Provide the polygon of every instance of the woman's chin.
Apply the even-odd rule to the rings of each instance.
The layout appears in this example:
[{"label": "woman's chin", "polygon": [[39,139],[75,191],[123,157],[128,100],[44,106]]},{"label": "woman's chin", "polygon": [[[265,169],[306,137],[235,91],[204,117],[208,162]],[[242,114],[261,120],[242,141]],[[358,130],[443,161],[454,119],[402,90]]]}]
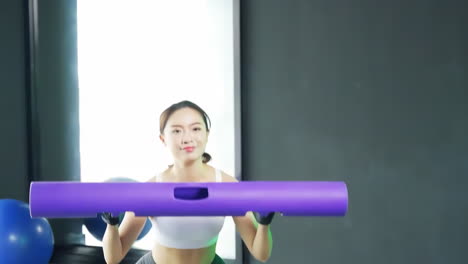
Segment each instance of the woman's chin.
[{"label": "woman's chin", "polygon": [[187,155],[181,159],[182,162],[187,163],[191,163],[195,162],[199,160],[202,160],[202,156],[196,155]]}]

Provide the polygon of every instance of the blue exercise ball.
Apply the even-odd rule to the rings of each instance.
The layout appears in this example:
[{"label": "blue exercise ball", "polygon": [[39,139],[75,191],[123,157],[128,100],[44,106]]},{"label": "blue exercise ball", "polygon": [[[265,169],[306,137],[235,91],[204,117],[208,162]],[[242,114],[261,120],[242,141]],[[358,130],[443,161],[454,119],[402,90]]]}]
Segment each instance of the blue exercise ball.
[{"label": "blue exercise ball", "polygon": [[[88,218],[84,219],[84,224],[91,235],[97,240],[102,241],[107,225],[101,218],[101,212],[94,218]],[[136,240],[140,240],[141,239],[148,234],[152,227],[151,220],[147,219],[142,231],[139,235]],[[110,178],[104,182],[137,182],[137,181],[129,178],[121,177],[116,177],[114,178]],[[119,215],[119,226],[124,219],[124,212]]]},{"label": "blue exercise ball", "polygon": [[30,213],[29,205],[21,201],[10,199],[0,199],[0,264],[21,263],[30,263],[45,264],[49,263],[53,252],[54,242],[54,236],[49,222],[44,218],[31,218]]}]

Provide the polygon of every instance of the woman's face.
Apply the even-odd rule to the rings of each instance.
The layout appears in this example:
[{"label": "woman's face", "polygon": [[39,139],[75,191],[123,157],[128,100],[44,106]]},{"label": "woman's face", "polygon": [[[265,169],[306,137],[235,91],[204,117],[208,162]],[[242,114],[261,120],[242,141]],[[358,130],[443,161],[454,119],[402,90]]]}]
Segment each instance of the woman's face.
[{"label": "woman's face", "polygon": [[175,160],[178,160],[183,162],[196,160],[202,157],[205,150],[209,132],[206,130],[206,126],[200,113],[193,109],[187,107],[175,111],[169,118],[164,129],[163,133],[160,137],[162,141],[170,150]]}]

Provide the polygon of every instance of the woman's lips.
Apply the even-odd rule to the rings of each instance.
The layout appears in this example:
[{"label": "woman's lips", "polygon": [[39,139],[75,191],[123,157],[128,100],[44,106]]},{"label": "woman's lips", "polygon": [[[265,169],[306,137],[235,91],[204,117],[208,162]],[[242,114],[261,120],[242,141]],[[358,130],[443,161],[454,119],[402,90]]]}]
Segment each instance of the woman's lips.
[{"label": "woman's lips", "polygon": [[186,152],[193,152],[193,151],[195,147],[187,147],[183,148]]}]

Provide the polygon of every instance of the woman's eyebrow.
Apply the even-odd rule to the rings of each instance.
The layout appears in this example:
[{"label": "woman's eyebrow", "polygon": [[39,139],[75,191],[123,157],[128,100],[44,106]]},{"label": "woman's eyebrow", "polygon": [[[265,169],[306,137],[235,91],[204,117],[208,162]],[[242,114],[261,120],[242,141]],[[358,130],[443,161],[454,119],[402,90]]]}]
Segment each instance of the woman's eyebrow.
[{"label": "woman's eyebrow", "polygon": [[[175,124],[171,125],[171,127],[183,127],[183,126],[178,124]],[[193,122],[195,123],[190,124],[190,126],[196,125],[200,125],[202,123],[198,122]]]}]

